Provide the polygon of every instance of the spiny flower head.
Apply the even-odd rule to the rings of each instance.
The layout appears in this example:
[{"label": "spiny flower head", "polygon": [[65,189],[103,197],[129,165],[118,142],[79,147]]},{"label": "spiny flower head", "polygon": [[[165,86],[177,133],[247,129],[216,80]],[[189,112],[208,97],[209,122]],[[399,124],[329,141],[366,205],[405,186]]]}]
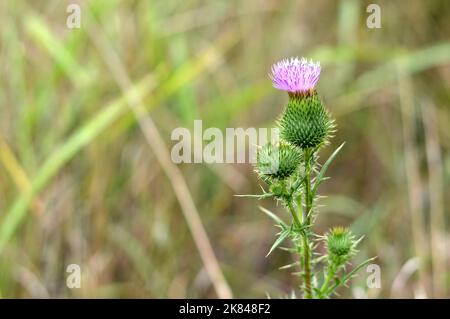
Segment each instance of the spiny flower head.
[{"label": "spiny flower head", "polygon": [[355,238],[351,231],[346,228],[342,227],[333,227],[325,236],[326,245],[329,255],[330,261],[338,266],[345,264],[356,252],[356,246],[358,242]]},{"label": "spiny flower head", "polygon": [[334,122],[330,117],[328,112],[323,105],[316,91],[312,91],[302,95],[291,95],[287,106],[278,122],[280,129],[281,137],[285,140],[303,149],[310,148],[314,148],[326,144],[334,129]]},{"label": "spiny flower head", "polygon": [[308,59],[295,57],[282,60],[273,65],[269,75],[273,82],[273,86],[278,89],[286,91],[290,93],[303,93],[314,89],[315,86],[319,79],[321,68],[319,62],[315,63],[311,60],[308,63]]},{"label": "spiny flower head", "polygon": [[267,179],[284,179],[289,177],[296,171],[300,164],[301,160],[301,153],[299,149],[292,145],[281,140],[278,144],[269,143],[260,148],[257,153],[256,170],[261,177]]}]

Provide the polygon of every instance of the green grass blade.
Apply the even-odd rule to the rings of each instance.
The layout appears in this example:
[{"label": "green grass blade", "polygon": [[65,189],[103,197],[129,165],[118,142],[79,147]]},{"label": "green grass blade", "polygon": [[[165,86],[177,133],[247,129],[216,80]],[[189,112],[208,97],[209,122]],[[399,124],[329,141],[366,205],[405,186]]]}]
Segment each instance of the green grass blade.
[{"label": "green grass blade", "polygon": [[[6,244],[24,219],[26,215],[29,204],[35,197],[49,182],[63,166],[79,152],[83,147],[87,145],[111,124],[121,116],[128,113],[129,111],[126,101],[136,96],[143,99],[156,85],[159,79],[160,80],[158,76],[151,75],[146,77],[133,87],[122,97],[97,113],[94,117],[81,127],[62,145],[53,152],[44,163],[38,173],[34,178],[30,189],[20,194],[14,202],[6,214],[0,225],[0,253],[2,252]],[[208,48],[198,58],[189,61],[162,84],[159,88],[158,93],[152,100],[152,105],[168,96],[200,74],[204,70],[216,62],[211,56],[212,48],[218,46],[225,51],[237,42],[230,40],[230,34],[226,33],[222,38],[218,39],[218,44],[213,44]]]}]

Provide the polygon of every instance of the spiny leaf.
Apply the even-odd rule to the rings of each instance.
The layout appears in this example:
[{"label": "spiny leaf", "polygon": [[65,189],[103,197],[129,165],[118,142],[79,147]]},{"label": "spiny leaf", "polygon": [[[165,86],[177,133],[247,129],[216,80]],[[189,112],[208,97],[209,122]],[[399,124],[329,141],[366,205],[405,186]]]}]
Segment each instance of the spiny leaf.
[{"label": "spiny leaf", "polygon": [[274,196],[274,194],[270,193],[265,193],[263,194],[236,194],[233,196],[238,197],[242,197],[255,198],[262,199],[269,198]]},{"label": "spiny leaf", "polygon": [[331,163],[339,152],[343,147],[345,144],[345,142],[344,142],[334,151],[322,167],[319,174],[317,176],[312,189],[312,197],[314,197],[316,195],[318,187],[324,178],[326,171]]},{"label": "spiny leaf", "polygon": [[299,262],[295,262],[278,268],[280,269],[278,270],[283,270],[291,268],[296,266],[299,265]]},{"label": "spiny leaf", "polygon": [[320,289],[316,287],[312,287],[315,294],[315,295],[320,296]]},{"label": "spiny leaf", "polygon": [[375,260],[378,257],[373,257],[369,259],[368,259],[360,264],[356,267],[350,272],[344,275],[345,276],[341,278],[343,279],[337,279],[335,284],[331,287],[330,288],[327,292],[328,295],[334,292],[339,286],[344,285],[346,284],[348,280],[349,280],[362,268],[367,265],[371,262]]},{"label": "spiny leaf", "polygon": [[285,229],[287,230],[282,231],[279,236],[270,249],[266,256],[266,257],[269,256],[272,251],[283,242],[290,233],[290,229]]},{"label": "spiny leaf", "polygon": [[299,177],[293,184],[291,190],[291,194],[294,194],[300,187],[304,182],[305,181],[305,177]]},{"label": "spiny leaf", "polygon": [[279,249],[285,251],[293,253],[297,253],[297,250],[294,248],[283,247],[279,247]]},{"label": "spiny leaf", "polygon": [[259,206],[259,209],[269,216],[271,218],[285,229],[289,227],[276,215],[267,209],[261,206]]},{"label": "spiny leaf", "polygon": [[304,271],[299,271],[298,272],[294,272],[291,274],[297,276],[302,277],[304,275]]}]

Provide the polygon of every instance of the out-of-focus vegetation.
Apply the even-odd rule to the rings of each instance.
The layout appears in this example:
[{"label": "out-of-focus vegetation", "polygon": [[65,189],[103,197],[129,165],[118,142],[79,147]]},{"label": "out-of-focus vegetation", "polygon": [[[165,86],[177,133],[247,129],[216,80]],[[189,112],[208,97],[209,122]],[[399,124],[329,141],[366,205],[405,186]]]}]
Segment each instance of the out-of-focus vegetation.
[{"label": "out-of-focus vegetation", "polygon": [[[192,128],[194,119],[202,119],[204,127],[268,127],[287,100],[285,95],[272,89],[267,74],[272,63],[287,56],[304,56],[322,61],[322,74],[318,89],[337,121],[338,131],[330,147],[323,151],[323,159],[343,141],[348,142],[328,172],[333,178],[320,189],[324,197],[316,229],[320,233],[335,224],[349,225],[357,235],[365,234],[359,259],[377,255],[382,277],[382,289],[367,289],[367,273],[362,270],[343,297],[450,297],[449,244],[450,122],[450,6],[447,0],[418,1],[376,1],[381,7],[382,29],[366,28],[366,6],[373,1],[344,0],[336,1],[116,1],[109,0],[81,1],[81,29],[66,28],[66,7],[72,1],[6,1],[0,1],[0,260],[0,296],[5,297],[203,297],[228,296],[228,286],[235,297],[279,297],[289,295],[296,279],[289,270],[278,271],[277,266],[290,263],[288,253],[279,250],[264,258],[274,238],[272,223],[258,208],[258,204],[280,213],[284,212],[270,202],[236,198],[232,194],[260,192],[251,164],[163,164],[172,144],[171,131],[178,126]],[[80,289],[66,288],[66,266],[73,263],[81,266],[82,284]]]}]

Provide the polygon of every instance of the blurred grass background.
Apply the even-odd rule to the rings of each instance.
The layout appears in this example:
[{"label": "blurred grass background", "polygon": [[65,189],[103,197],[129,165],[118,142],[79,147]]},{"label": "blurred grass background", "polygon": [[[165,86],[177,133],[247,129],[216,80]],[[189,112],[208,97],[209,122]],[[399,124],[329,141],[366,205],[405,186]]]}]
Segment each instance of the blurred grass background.
[{"label": "blurred grass background", "polygon": [[[232,194],[259,192],[258,182],[250,164],[168,164],[164,162],[174,142],[170,140],[171,131],[179,126],[192,128],[194,119],[203,119],[203,127],[270,127],[288,98],[272,88],[267,74],[273,61],[296,55],[320,60],[323,70],[318,90],[335,117],[339,128],[331,146],[321,152],[323,159],[344,140],[347,144],[328,172],[332,179],[322,186],[323,201],[316,229],[320,234],[336,223],[350,226],[357,235],[365,234],[358,260],[376,255],[382,278],[382,289],[367,289],[364,270],[352,283],[351,289],[342,291],[342,297],[449,297],[449,234],[448,230],[450,195],[450,90],[450,6],[446,0],[380,1],[382,29],[366,28],[366,8],[372,1],[345,0],[335,1],[129,1],[107,0],[85,1],[1,1],[0,5],[0,242],[0,297],[147,297],[168,298],[233,296],[240,297],[288,296],[298,280],[288,272],[276,268],[290,262],[290,255],[280,250],[264,258],[274,238],[273,224],[258,208],[258,204],[283,214],[271,201],[236,198]],[[66,266],[73,263],[81,265],[82,285],[80,289],[66,288]],[[66,28],[66,8],[69,3],[81,4],[81,29]]]}]

